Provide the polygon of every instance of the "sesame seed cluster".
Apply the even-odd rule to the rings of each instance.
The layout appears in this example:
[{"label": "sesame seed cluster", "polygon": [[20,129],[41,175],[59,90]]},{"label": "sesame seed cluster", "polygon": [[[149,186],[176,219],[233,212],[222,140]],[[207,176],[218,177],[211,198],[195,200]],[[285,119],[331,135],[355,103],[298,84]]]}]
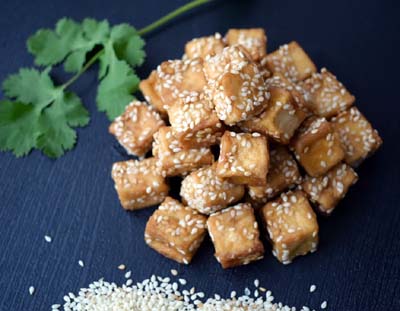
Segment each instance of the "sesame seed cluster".
[{"label": "sesame seed cluster", "polygon": [[[208,233],[214,246],[216,258],[224,269],[245,264],[263,258],[265,250],[263,240],[270,241],[273,255],[284,264],[290,263],[295,257],[313,252],[317,249],[319,227],[317,213],[330,215],[358,178],[355,168],[380,147],[382,141],[378,133],[354,105],[355,98],[334,75],[324,68],[317,72],[317,67],[298,43],[293,41],[267,54],[267,36],[262,28],[248,29],[231,29],[224,37],[219,34],[194,39],[187,43],[182,59],[164,61],[139,85],[147,102],[134,102],[127,106],[126,111],[111,124],[110,131],[129,154],[141,158],[115,163],[112,169],[112,176],[122,206],[130,211],[160,204],[147,222],[144,236],[147,244],[162,255],[183,264],[189,264]],[[170,187],[179,188],[179,195],[171,196]]]}]

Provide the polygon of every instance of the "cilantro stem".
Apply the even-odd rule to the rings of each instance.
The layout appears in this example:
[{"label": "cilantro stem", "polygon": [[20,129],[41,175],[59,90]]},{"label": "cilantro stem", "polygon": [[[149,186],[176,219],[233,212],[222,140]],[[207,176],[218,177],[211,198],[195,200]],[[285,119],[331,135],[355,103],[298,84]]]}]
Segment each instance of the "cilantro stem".
[{"label": "cilantro stem", "polygon": [[194,8],[211,1],[212,0],[194,0],[180,7],[164,16],[156,21],[145,27],[141,29],[136,32],[141,36],[143,36],[167,23],[171,20],[180,15]]},{"label": "cilantro stem", "polygon": [[[178,16],[192,9],[201,5],[213,1],[211,0],[194,0],[178,8],[145,27],[137,31],[139,36],[143,36],[151,32],[167,23]],[[60,89],[64,90],[72,84],[98,60],[104,52],[104,47],[93,56],[92,56],[82,68],[82,69],[73,76],[66,82],[60,86]]]},{"label": "cilantro stem", "polygon": [[102,49],[99,51],[94,55],[88,61],[82,68],[79,72],[78,72],[65,83],[61,86],[61,89],[65,89],[68,87],[78,79],[91,65],[95,63],[104,52],[104,49]]}]

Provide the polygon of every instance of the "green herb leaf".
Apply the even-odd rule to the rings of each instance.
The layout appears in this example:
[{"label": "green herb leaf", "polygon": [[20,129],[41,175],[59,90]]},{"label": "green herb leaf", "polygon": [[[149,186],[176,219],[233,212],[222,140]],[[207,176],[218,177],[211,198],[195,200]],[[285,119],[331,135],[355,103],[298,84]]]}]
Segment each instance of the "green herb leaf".
[{"label": "green herb leaf", "polygon": [[71,19],[63,18],[56,25],[56,30],[45,29],[41,29],[28,39],[27,45],[28,49],[35,57],[35,64],[48,66],[57,64],[61,62],[65,59],[64,69],[68,72],[77,72],[82,69],[84,62],[85,64],[86,54],[92,50],[96,45],[103,44],[109,36],[110,31],[108,22],[104,21],[98,22],[92,19],[86,19],[81,23],[77,23]]},{"label": "green herb leaf", "polygon": [[137,91],[140,80],[126,62],[118,59],[112,47],[110,45],[105,48],[105,53],[101,56],[100,60],[103,67],[106,71],[106,75],[102,80],[98,88],[97,97],[97,101],[98,109],[105,112],[110,120],[113,120],[123,112],[127,104],[134,99],[133,93]]},{"label": "green herb leaf", "polygon": [[76,139],[76,131],[71,127],[85,126],[89,121],[88,111],[83,106],[79,98],[71,92],[64,92],[62,88],[54,86],[47,70],[40,72],[34,69],[23,68],[16,74],[10,76],[3,84],[4,92],[16,101],[6,100],[0,102],[0,150],[13,152],[17,157],[28,154],[33,148],[39,149],[48,156],[54,158],[63,155],[65,151],[70,149],[74,146]]}]

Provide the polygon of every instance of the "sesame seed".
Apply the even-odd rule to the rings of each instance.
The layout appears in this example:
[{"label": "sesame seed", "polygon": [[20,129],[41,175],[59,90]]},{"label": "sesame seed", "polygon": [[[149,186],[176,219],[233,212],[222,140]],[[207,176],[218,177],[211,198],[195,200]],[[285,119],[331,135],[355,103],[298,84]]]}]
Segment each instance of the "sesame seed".
[{"label": "sesame seed", "polygon": [[123,264],[120,264],[118,267],[119,270],[125,270],[126,268],[127,267]]},{"label": "sesame seed", "polygon": [[46,242],[51,243],[52,241],[52,240],[51,236],[47,235],[45,235],[44,238]]},{"label": "sesame seed", "polygon": [[310,291],[309,289],[310,293],[311,293],[315,291],[316,289],[316,284],[315,286],[314,284],[310,286]]},{"label": "sesame seed", "polygon": [[171,269],[171,273],[173,276],[177,276],[178,275],[178,271],[174,269]]},{"label": "sesame seed", "polygon": [[33,293],[34,295],[35,289],[33,286],[30,286],[29,289],[29,293],[32,297]]},{"label": "sesame seed", "polygon": [[81,260],[78,261],[79,266],[84,267],[84,262]]},{"label": "sesame seed", "polygon": [[327,307],[327,301],[323,301],[321,305],[321,309],[326,309]]}]

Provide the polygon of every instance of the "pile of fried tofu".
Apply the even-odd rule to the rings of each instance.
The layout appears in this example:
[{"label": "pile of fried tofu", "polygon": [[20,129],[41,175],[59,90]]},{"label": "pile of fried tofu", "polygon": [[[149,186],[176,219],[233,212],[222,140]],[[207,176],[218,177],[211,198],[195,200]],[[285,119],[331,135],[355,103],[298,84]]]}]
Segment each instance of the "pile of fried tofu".
[{"label": "pile of fried tofu", "polygon": [[[159,253],[180,263],[189,264],[208,232],[214,245],[216,258],[224,268],[247,264],[264,256],[264,240],[271,242],[273,255],[282,263],[288,264],[297,256],[317,250],[319,228],[315,211],[329,215],[358,178],[354,168],[378,149],[382,142],[377,132],[354,105],[355,98],[331,72],[324,68],[318,72],[314,63],[298,43],[294,41],[284,45],[275,51],[267,54],[267,39],[264,29],[230,29],[224,38],[219,34],[194,39],[187,43],[182,59],[164,61],[139,85],[146,102],[135,101],[127,106],[125,112],[112,123],[109,130],[128,153],[139,158],[113,164],[112,175],[121,204],[128,211],[159,205],[148,221],[145,232],[145,242]],[[171,176],[182,176],[179,201],[169,196],[170,186],[179,187],[178,183],[168,185]]]}]

